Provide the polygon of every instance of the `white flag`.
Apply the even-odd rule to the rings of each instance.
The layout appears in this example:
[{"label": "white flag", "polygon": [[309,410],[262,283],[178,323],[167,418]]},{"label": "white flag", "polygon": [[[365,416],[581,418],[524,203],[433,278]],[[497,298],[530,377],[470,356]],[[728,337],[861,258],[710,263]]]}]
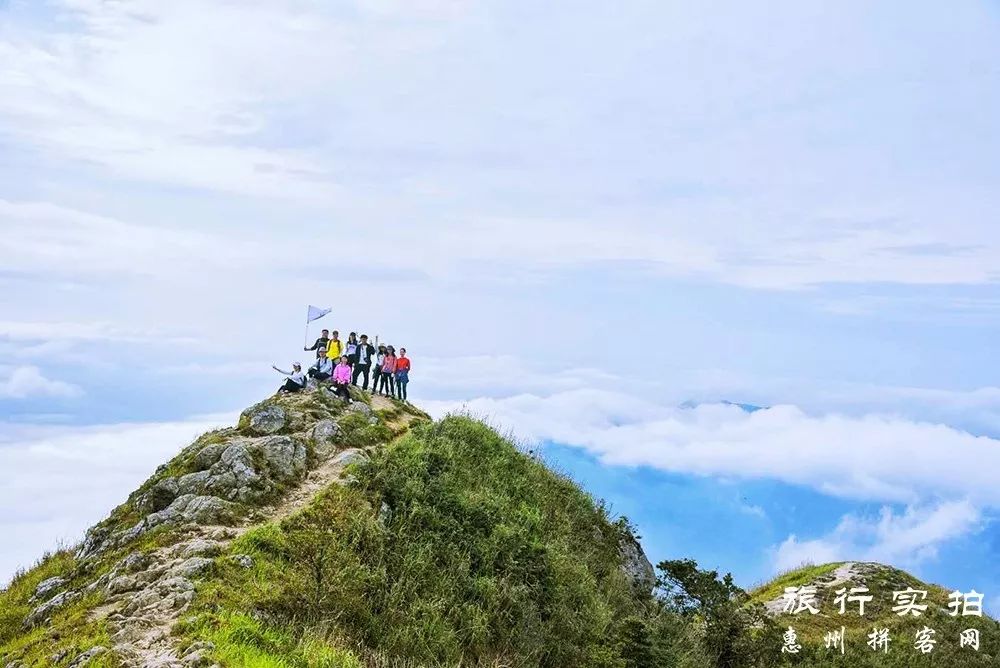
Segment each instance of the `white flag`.
[{"label": "white flag", "polygon": [[321,308],[311,305],[308,306],[307,323],[311,322],[320,318],[326,315],[331,312],[332,308]]}]

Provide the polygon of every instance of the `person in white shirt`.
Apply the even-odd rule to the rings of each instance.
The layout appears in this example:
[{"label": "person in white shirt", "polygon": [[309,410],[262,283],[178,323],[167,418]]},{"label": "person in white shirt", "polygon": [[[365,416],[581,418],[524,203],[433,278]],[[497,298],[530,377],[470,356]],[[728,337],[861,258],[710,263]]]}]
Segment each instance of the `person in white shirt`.
[{"label": "person in white shirt", "polygon": [[328,379],[332,376],[334,367],[333,362],[324,356],[324,357],[317,359],[315,364],[309,368],[307,373],[310,378],[314,378],[318,382],[323,381]]},{"label": "person in white shirt", "polygon": [[289,377],[281,387],[279,387],[278,392],[297,392],[303,389],[306,384],[306,377],[302,372],[300,363],[293,363],[293,370],[290,372],[284,371],[275,366],[272,366],[273,369]]}]

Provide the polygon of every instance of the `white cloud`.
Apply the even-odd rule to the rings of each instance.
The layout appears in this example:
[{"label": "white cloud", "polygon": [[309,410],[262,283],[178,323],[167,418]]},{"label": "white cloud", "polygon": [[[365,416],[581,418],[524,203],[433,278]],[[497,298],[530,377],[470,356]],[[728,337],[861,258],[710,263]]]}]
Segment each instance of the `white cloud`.
[{"label": "white cloud", "polygon": [[50,277],[114,277],[120,279],[123,275],[131,278],[170,277],[197,272],[209,272],[219,269],[231,269],[257,261],[262,255],[257,247],[239,238],[229,239],[212,234],[176,228],[161,228],[138,221],[131,223],[46,203],[6,201],[0,196],[0,226],[5,232],[0,238],[0,261],[7,271]]},{"label": "white cloud", "polygon": [[767,518],[767,513],[761,506],[754,504],[742,504],[739,508],[741,512],[756,517],[764,519]]},{"label": "white cloud", "polygon": [[180,337],[160,331],[122,328],[107,322],[70,322],[57,320],[45,322],[17,321],[0,321],[0,337],[19,342],[44,343],[57,343],[64,344],[77,341],[118,343],[192,343],[190,338]]},{"label": "white cloud", "polygon": [[73,384],[47,378],[36,366],[21,366],[7,370],[6,378],[2,378],[4,370],[0,366],[0,398],[21,399],[32,397],[73,397],[81,394],[82,390]]},{"label": "white cloud", "polygon": [[87,528],[105,516],[160,465],[203,431],[234,422],[232,415],[198,417],[179,422],[63,427],[30,427],[0,424],[0,470],[11,473],[0,487],[0,531],[6,537],[0,555],[0,583],[5,582],[18,567],[30,566],[43,550],[53,548],[60,543],[74,543]]},{"label": "white cloud", "polygon": [[613,391],[578,389],[545,395],[521,394],[504,398],[480,398],[463,402],[425,402],[425,406],[438,416],[450,410],[465,410],[488,418],[530,441],[551,441],[586,449],[608,465],[649,466],[671,472],[750,479],[769,479],[810,487],[828,494],[851,499],[912,503],[937,496],[967,497],[975,502],[1000,506],[994,471],[1000,470],[1000,440],[976,436],[945,425],[914,421],[899,416],[873,414],[855,417],[835,414],[813,416],[792,405],[781,405],[749,414],[733,406],[715,404],[682,409]]},{"label": "white cloud", "polygon": [[[402,239],[381,261],[443,272],[501,260],[507,278],[582,263],[627,263],[655,273],[766,288],[801,288],[827,282],[991,283],[1000,253],[992,222],[992,164],[947,179],[885,161],[917,146],[895,135],[899,117],[910,119],[907,137],[944,133],[960,165],[985,153],[967,109],[980,109],[985,120],[1000,102],[982,95],[978,64],[994,62],[997,48],[978,11],[968,7],[947,17],[965,47],[932,62],[916,45],[926,24],[940,25],[941,17],[926,9],[891,21],[891,33],[912,37],[872,42],[853,18],[865,4],[849,2],[823,13],[786,1],[767,14],[736,5],[710,19],[699,10],[650,3],[614,14],[595,5],[585,12],[502,3],[347,3],[336,8],[301,2],[176,2],[56,0],[57,21],[31,21],[12,11],[0,30],[0,120],[17,147],[117,185],[121,181],[194,188],[236,197],[255,221],[244,222],[277,242],[290,219],[323,234],[331,223],[358,234],[338,237],[352,256],[369,252],[388,230]],[[199,239],[170,237],[160,263],[131,262],[139,253],[129,245],[102,267],[130,266],[138,274],[171,270],[171,249]],[[129,236],[149,241],[141,208],[129,217]],[[257,204],[275,198],[300,208],[259,213]],[[553,25],[568,37],[556,59],[550,51]],[[901,100],[887,92],[903,82],[921,82]],[[657,71],[663,86],[649,86],[647,71]],[[205,214],[191,228],[219,224]],[[656,26],[670,25],[671,39],[664,40]],[[929,106],[928,117],[901,112]],[[97,239],[122,239],[109,227]],[[845,33],[831,41],[832,25]]]},{"label": "white cloud", "polygon": [[849,560],[871,561],[894,564],[903,567],[912,567],[923,561],[935,558],[939,547],[951,540],[981,529],[983,519],[981,511],[967,500],[954,500],[928,506],[910,506],[898,514],[888,507],[883,507],[877,517],[846,515],[829,534],[820,538],[803,541],[793,534],[774,549],[775,567],[780,571],[798,567],[806,563],[816,564]]}]

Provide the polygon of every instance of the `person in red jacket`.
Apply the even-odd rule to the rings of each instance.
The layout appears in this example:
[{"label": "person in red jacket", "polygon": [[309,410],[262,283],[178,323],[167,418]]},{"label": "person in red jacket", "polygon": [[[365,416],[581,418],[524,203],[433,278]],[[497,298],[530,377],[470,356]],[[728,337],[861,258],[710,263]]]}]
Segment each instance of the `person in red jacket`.
[{"label": "person in red jacket", "polygon": [[396,359],[395,371],[396,393],[399,400],[405,402],[407,401],[407,393],[408,375],[411,368],[410,360],[406,355],[406,348],[400,348],[399,355]]}]

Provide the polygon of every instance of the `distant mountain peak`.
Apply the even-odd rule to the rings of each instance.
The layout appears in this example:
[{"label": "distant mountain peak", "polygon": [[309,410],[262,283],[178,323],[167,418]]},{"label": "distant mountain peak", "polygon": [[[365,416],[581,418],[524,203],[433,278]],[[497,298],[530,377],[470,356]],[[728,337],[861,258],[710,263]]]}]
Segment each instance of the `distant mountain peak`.
[{"label": "distant mountain peak", "polygon": [[702,401],[688,400],[679,405],[681,409],[692,409],[708,405],[723,405],[736,407],[748,413],[753,413],[761,410],[765,410],[769,407],[739,402],[735,402],[728,400]]}]

